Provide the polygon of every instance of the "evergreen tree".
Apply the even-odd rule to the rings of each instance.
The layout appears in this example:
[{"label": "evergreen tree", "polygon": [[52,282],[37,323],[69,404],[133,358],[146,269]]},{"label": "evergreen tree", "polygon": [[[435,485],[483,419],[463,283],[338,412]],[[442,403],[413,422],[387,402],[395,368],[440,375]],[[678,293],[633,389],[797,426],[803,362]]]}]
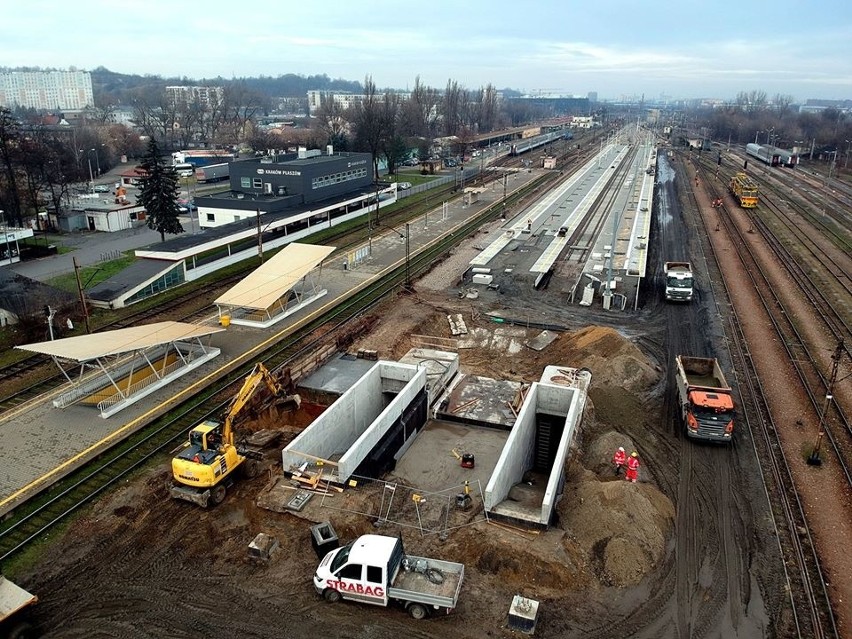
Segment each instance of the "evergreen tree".
[{"label": "evergreen tree", "polygon": [[167,164],[160,154],[158,145],[155,138],[151,137],[146,154],[141,165],[144,175],[141,179],[142,185],[139,200],[146,209],[147,215],[147,225],[150,229],[158,231],[161,235],[161,239],[165,242],[165,233],[176,234],[185,232],[178,218],[180,210],[177,199],[179,191],[178,177],[173,167]]}]

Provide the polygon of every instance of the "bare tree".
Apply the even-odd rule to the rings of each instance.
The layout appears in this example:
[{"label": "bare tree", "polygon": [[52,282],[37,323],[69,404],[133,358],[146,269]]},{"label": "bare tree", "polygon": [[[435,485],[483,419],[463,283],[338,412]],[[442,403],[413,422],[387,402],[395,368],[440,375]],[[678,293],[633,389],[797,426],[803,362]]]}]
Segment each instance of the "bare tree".
[{"label": "bare tree", "polygon": [[442,103],[443,131],[445,136],[450,136],[454,135],[460,130],[462,121],[461,110],[461,89],[457,82],[452,80],[448,80]]},{"label": "bare tree", "polygon": [[328,143],[340,148],[345,147],[349,126],[345,116],[345,111],[341,105],[333,99],[333,95],[325,93],[320,95],[320,106],[316,113],[317,121],[317,129],[325,135]]},{"label": "bare tree", "polygon": [[355,140],[356,146],[369,151],[373,156],[373,171],[375,180],[379,181],[378,166],[378,159],[384,135],[382,116],[383,109],[382,103],[377,94],[376,86],[369,74],[365,79],[363,99],[353,106],[352,120],[355,126],[356,134]]},{"label": "bare tree", "polygon": [[0,107],[0,163],[2,163],[3,181],[0,185],[0,203],[5,211],[5,222],[15,221],[17,226],[23,226],[19,187],[18,164],[20,157],[20,145],[21,137],[18,122],[12,115],[11,111],[4,107]]},{"label": "bare tree", "polygon": [[250,133],[249,123],[253,122],[257,114],[263,112],[266,100],[258,93],[250,89],[243,83],[236,83],[225,88],[225,101],[227,117],[237,138],[236,142],[243,139]]},{"label": "bare tree", "polygon": [[401,100],[399,94],[388,91],[384,94],[381,104],[381,127],[383,132],[381,144],[381,150],[386,160],[388,172],[392,174],[396,172],[396,164],[404,159],[406,147],[398,132],[398,127],[400,119],[400,108]]}]

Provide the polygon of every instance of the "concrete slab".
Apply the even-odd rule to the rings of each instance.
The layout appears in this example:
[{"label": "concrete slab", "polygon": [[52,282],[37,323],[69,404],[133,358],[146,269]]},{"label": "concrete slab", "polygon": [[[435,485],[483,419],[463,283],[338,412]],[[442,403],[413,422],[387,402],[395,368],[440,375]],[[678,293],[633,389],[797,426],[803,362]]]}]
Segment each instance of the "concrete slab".
[{"label": "concrete slab", "polygon": [[[392,474],[405,484],[427,491],[438,492],[463,484],[465,480],[472,482],[478,481],[485,487],[495,467],[509,432],[461,424],[440,420],[431,420],[399,461]],[[471,469],[462,468],[459,460],[452,452],[454,448],[459,453],[471,453],[475,455],[475,467]]]},{"label": "concrete slab", "polygon": [[299,382],[299,388],[341,395],[371,369],[378,362],[360,358],[347,354],[342,354],[331,359],[313,373]]},{"label": "concrete slab", "polygon": [[493,427],[507,430],[511,429],[517,416],[510,406],[520,407],[520,393],[524,385],[518,382],[498,380],[472,375],[460,375],[458,380],[440,402],[436,416],[448,420]]}]

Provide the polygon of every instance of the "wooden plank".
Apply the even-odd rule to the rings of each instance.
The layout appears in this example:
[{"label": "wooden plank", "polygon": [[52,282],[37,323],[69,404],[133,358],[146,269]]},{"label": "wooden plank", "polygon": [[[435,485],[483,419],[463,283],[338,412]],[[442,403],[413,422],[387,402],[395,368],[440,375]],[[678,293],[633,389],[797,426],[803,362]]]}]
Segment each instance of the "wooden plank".
[{"label": "wooden plank", "polygon": [[295,450],[288,450],[287,452],[319,462],[325,465],[329,465],[337,467],[338,463],[320,457],[312,456],[312,455]]}]

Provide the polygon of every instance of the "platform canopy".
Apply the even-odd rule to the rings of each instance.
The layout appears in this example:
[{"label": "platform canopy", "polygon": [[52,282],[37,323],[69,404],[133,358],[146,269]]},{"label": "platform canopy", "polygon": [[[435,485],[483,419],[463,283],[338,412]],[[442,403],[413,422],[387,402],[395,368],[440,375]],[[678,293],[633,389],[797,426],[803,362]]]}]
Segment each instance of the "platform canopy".
[{"label": "platform canopy", "polygon": [[270,308],[303,278],[335,250],[336,247],[291,243],[284,248],[216,300],[217,305],[249,309],[264,310]]},{"label": "platform canopy", "polygon": [[45,354],[53,357],[81,362],[85,362],[104,357],[137,351],[177,341],[190,340],[226,330],[216,326],[203,326],[173,321],[166,321],[157,323],[110,331],[18,346],[18,349]]}]

